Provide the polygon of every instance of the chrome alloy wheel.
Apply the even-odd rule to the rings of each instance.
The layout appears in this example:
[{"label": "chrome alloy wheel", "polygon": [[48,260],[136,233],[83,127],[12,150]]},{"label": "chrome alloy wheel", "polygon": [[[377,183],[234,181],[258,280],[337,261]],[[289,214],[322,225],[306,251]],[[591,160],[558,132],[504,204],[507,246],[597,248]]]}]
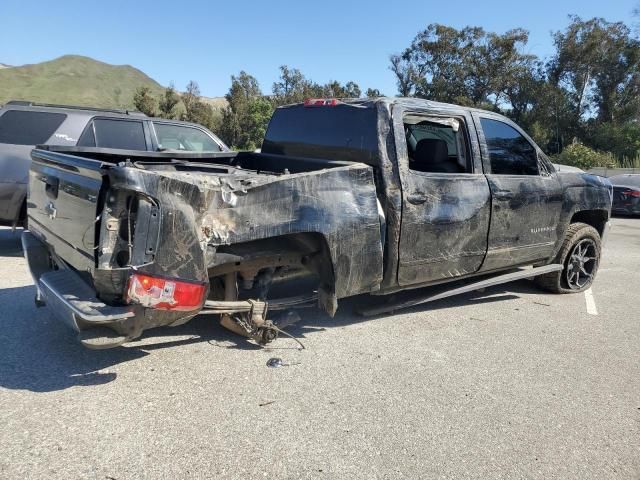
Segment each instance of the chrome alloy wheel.
[{"label": "chrome alloy wheel", "polygon": [[584,238],[574,246],[569,257],[566,270],[566,278],[569,288],[573,290],[580,290],[592,281],[594,273],[597,267],[597,248],[595,243],[592,239]]}]

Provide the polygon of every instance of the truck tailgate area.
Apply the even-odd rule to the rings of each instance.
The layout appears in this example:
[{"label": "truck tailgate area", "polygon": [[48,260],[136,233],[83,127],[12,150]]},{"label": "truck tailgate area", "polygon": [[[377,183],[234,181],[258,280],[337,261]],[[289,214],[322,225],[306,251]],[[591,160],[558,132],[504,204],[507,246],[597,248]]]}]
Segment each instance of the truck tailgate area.
[{"label": "truck tailgate area", "polygon": [[30,229],[53,249],[57,255],[79,271],[92,271],[95,267],[95,226],[98,213],[98,200],[102,183],[101,162],[75,156],[49,152],[35,149],[32,153],[32,163],[29,176],[28,217]]}]

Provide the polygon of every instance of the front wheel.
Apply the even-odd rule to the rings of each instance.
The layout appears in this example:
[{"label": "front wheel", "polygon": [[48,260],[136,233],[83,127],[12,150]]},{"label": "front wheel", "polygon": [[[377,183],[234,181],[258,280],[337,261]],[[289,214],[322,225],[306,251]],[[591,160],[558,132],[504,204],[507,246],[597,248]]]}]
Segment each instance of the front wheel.
[{"label": "front wheel", "polygon": [[572,223],[567,230],[563,244],[554,262],[563,264],[563,270],[535,277],[536,283],[545,289],[557,293],[575,293],[582,292],[590,288],[594,280],[599,266],[601,254],[601,239],[598,231],[589,225],[582,223]]}]

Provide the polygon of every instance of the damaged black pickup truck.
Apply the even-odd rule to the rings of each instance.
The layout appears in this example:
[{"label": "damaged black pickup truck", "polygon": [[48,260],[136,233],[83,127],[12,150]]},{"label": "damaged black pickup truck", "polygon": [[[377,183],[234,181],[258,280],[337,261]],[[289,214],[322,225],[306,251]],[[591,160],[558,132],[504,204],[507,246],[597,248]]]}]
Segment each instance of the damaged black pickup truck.
[{"label": "damaged black pickup truck", "polygon": [[[499,114],[417,99],[382,98],[373,100],[318,99],[276,109],[260,152],[224,152],[212,154],[114,151],[96,148],[44,147],[33,150],[28,203],[29,229],[23,236],[23,247],[38,290],[36,302],[45,304],[77,330],[82,343],[93,348],[113,347],[140,336],[145,329],[166,325],[181,325],[199,313],[220,315],[222,325],[264,344],[282,332],[271,316],[273,312],[313,304],[333,316],[341,298],[362,294],[384,295],[431,285],[436,294],[411,304],[521,278],[534,277],[542,287],[558,293],[581,292],[592,284],[600,263],[601,241],[608,227],[613,189],[606,179],[582,173],[558,173],[540,149],[517,125]],[[363,310],[368,314],[396,310],[407,305],[389,303]]]}]

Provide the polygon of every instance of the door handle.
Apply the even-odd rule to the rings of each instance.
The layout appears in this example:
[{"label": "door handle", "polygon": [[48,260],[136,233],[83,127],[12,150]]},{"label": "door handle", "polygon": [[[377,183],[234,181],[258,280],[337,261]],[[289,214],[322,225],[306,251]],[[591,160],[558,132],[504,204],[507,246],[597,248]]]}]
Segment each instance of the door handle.
[{"label": "door handle", "polygon": [[494,193],[494,198],[498,200],[512,200],[515,196],[514,192],[508,191],[498,191]]},{"label": "door handle", "polygon": [[424,193],[420,192],[415,192],[417,193],[409,194],[407,197],[407,201],[412,204],[417,205],[419,205],[425,203],[427,199],[427,197]]}]

